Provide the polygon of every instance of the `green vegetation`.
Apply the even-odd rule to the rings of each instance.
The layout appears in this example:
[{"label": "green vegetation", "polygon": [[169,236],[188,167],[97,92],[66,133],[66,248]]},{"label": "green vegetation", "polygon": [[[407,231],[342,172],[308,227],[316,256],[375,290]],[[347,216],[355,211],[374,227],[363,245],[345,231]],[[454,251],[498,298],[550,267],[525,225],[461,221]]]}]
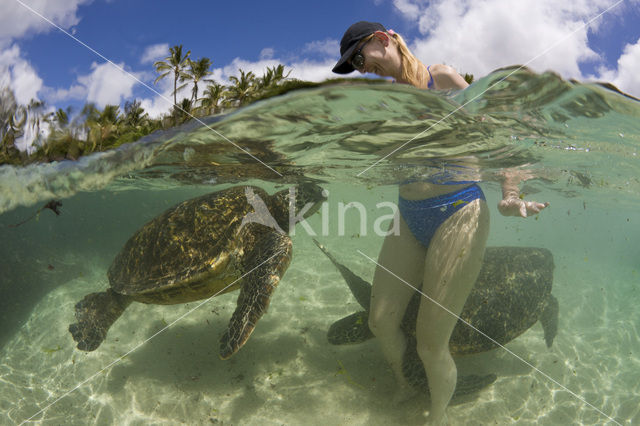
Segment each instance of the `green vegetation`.
[{"label": "green vegetation", "polygon": [[[260,78],[252,72],[239,69],[238,76],[230,76],[228,86],[210,79],[212,62],[209,58],[191,59],[191,51],[184,52],[181,44],[170,48],[168,56],[153,65],[158,74],[155,83],[165,78],[173,78],[173,107],[171,111],[158,119],[153,119],[144,111],[139,100],[125,103],[123,112],[119,105],[107,105],[101,109],[93,104],[87,104],[75,116],[70,108],[48,112],[43,102],[33,101],[28,105],[18,105],[10,88],[0,89],[0,164],[26,165],[30,163],[72,160],[94,152],[105,151],[136,140],[158,129],[166,129],[183,123],[192,118],[221,113],[256,101],[283,94],[293,90],[350,81],[355,79],[334,79],[319,83],[291,79],[283,64],[268,68]],[[30,153],[19,151],[14,144],[22,135],[34,140]],[[178,101],[177,96],[179,91],[191,85],[191,96]],[[373,84],[384,80],[357,79]]]}]

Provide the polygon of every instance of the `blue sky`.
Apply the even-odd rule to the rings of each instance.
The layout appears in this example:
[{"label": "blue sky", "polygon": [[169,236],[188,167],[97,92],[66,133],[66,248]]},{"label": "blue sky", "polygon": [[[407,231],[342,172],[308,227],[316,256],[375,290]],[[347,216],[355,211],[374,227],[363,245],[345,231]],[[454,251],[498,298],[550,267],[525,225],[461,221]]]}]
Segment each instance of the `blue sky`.
[{"label": "blue sky", "polygon": [[168,98],[171,91],[170,79],[154,86],[155,72],[151,63],[167,55],[169,46],[182,43],[195,59],[206,55],[213,61],[214,79],[223,84],[240,68],[260,75],[265,67],[282,63],[298,78],[319,81],[333,76],[330,69],[338,57],[338,43],[345,29],[352,23],[360,19],[377,21],[403,35],[419,58],[426,63],[448,63],[463,73],[468,72],[480,77],[499,67],[532,61],[528,65],[536,71],[553,70],[565,77],[587,81],[605,80],[638,97],[640,92],[640,0],[625,0],[586,27],[585,24],[619,0],[582,0],[567,2],[552,0],[454,0],[438,1],[404,0],[324,0],[320,2],[290,1],[188,1],[174,2],[159,0],[0,0],[4,10],[0,20],[0,86],[10,85],[23,104],[32,98],[44,99],[50,107],[80,106],[86,102],[121,104],[134,98],[143,99],[143,106],[155,115],[171,107],[165,100],[49,24],[21,4],[28,5]]}]

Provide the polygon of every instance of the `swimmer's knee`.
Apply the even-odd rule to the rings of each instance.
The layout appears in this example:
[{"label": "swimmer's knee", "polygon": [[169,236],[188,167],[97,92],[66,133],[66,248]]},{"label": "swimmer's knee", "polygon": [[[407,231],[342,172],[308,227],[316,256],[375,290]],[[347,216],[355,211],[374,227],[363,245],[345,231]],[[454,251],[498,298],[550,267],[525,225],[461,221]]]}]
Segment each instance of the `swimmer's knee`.
[{"label": "swimmer's knee", "polygon": [[400,320],[396,319],[393,315],[387,315],[375,314],[371,312],[368,319],[368,324],[369,328],[374,335],[378,337],[382,335],[387,335],[392,333],[396,333],[400,332]]},{"label": "swimmer's knee", "polygon": [[379,327],[380,323],[377,318],[376,316],[371,313],[370,314],[368,318],[368,324],[369,328],[374,335],[377,336],[380,334],[380,329]]},{"label": "swimmer's knee", "polygon": [[443,342],[421,341],[417,342],[416,349],[421,360],[426,364],[437,363],[443,360],[451,358],[451,356],[447,340]]}]

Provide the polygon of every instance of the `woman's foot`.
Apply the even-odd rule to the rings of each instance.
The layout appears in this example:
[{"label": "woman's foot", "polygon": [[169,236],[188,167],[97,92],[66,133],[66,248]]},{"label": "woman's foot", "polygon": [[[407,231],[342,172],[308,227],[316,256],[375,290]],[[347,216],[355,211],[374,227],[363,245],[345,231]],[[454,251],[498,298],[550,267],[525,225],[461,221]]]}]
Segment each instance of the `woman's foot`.
[{"label": "woman's foot", "polygon": [[442,413],[438,415],[435,413],[429,412],[429,413],[426,420],[426,424],[430,426],[444,426],[448,424],[446,413]]},{"label": "woman's foot", "polygon": [[393,398],[393,405],[397,405],[406,401],[410,399],[416,395],[417,391],[410,385],[406,382],[402,382],[404,383],[400,383]]}]

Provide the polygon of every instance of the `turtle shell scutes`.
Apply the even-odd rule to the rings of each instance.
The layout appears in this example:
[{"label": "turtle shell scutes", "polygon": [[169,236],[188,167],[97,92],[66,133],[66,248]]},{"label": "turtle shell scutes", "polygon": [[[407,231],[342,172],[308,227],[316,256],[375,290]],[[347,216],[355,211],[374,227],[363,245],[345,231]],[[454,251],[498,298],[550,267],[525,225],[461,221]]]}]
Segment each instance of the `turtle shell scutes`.
[{"label": "turtle shell scutes", "polygon": [[[553,257],[550,251],[542,248],[502,247],[492,247],[486,254],[484,263],[477,282],[488,284],[484,286],[476,286],[467,300],[461,316],[462,320],[474,324],[472,328],[459,321],[453,331],[450,344],[452,353],[461,354],[475,353],[492,349],[511,341],[527,330],[537,322],[550,297],[553,279]],[[491,340],[475,330],[476,329],[491,337]]]},{"label": "turtle shell scutes", "polygon": [[[108,274],[111,286],[118,293],[132,296],[150,303],[180,303],[185,301],[201,299],[221,290],[242,275],[242,266],[234,263],[248,249],[239,234],[242,218],[253,209],[245,197],[245,187],[235,187],[185,201],[166,211],[146,224],[129,239],[110,267]],[[270,196],[260,188],[252,188],[264,201]],[[239,286],[235,285],[224,292],[231,291]]]}]

